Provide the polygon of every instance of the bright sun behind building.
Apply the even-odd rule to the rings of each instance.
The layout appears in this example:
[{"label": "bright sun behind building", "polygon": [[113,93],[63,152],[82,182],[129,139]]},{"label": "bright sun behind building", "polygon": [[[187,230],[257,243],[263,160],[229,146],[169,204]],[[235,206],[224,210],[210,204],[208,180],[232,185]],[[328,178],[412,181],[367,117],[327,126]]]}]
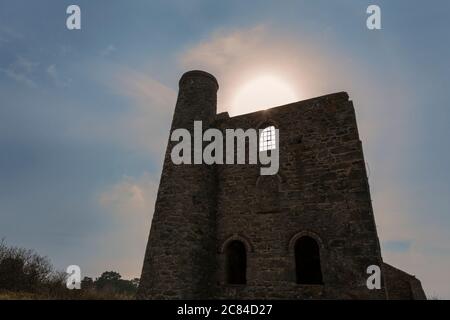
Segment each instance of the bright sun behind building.
[{"label": "bright sun behind building", "polygon": [[256,77],[244,83],[241,87],[237,89],[235,96],[232,102],[232,113],[241,114],[252,112],[270,107],[282,105],[297,101],[301,99],[300,96],[289,82],[284,80],[280,76],[265,74]]}]

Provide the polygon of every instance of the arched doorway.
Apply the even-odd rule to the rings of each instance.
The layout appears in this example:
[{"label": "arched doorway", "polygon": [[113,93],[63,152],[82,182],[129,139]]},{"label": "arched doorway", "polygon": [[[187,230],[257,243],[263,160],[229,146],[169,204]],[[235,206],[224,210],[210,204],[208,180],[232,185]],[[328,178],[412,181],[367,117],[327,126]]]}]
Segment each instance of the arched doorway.
[{"label": "arched doorway", "polygon": [[227,284],[246,284],[247,255],[246,250],[244,243],[238,240],[233,240],[227,244],[225,249],[226,261],[226,280]]},{"label": "arched doorway", "polygon": [[295,246],[296,279],[298,284],[323,284],[322,273],[321,269],[320,256],[320,251],[319,246],[316,241],[312,238],[308,236],[303,236],[296,241]]}]

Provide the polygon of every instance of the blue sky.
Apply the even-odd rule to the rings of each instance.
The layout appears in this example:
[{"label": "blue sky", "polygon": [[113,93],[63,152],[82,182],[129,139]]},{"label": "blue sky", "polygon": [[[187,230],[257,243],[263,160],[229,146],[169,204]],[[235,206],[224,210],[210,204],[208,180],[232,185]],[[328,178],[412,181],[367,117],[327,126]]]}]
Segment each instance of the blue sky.
[{"label": "blue sky", "polygon": [[[348,92],[355,104],[360,133],[370,174],[369,179],[384,260],[420,278],[429,296],[450,298],[450,200],[449,98],[450,68],[449,22],[450,2],[443,0],[427,1],[356,1],[246,1],[109,1],[3,0],[0,7],[0,233],[9,243],[35,249],[51,258],[57,267],[63,269],[70,264],[79,264],[85,275],[95,276],[107,269],[117,270],[127,277],[139,276],[171,117],[176,99],[177,82],[182,73],[193,68],[201,68],[214,74],[220,82],[219,110],[236,114],[258,109],[259,105],[239,106],[235,94],[262,70],[283,79],[301,99],[344,90]],[[82,12],[82,31],[70,31],[65,28],[66,7],[78,3]],[[368,4],[378,4],[382,11],[382,30],[369,31],[365,25]]]}]

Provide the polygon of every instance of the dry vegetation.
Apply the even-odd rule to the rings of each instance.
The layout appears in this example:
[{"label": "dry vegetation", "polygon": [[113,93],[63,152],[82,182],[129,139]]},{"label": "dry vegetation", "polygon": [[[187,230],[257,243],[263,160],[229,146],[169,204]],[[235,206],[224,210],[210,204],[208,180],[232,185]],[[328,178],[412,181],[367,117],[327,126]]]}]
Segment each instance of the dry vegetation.
[{"label": "dry vegetation", "polygon": [[122,279],[119,273],[112,271],[106,271],[99,277],[94,280],[90,278],[86,277],[82,280],[81,286],[81,290],[68,290],[66,287],[66,273],[55,270],[50,261],[47,257],[42,257],[34,251],[18,247],[8,246],[4,240],[0,240],[0,300],[50,300],[59,299],[64,300],[71,299],[94,300],[121,300],[134,299],[138,284],[139,279],[127,280]]}]

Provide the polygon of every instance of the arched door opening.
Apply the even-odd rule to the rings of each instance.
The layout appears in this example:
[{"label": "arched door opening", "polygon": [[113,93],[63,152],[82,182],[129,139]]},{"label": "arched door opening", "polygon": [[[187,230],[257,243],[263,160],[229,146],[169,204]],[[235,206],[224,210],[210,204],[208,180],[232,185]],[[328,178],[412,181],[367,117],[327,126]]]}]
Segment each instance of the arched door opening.
[{"label": "arched door opening", "polygon": [[247,258],[246,249],[244,243],[238,240],[233,240],[227,245],[225,250],[226,258],[226,282],[229,284],[246,284],[246,280]]},{"label": "arched door opening", "polygon": [[318,245],[316,241],[312,238],[307,236],[303,236],[296,241],[295,246],[296,279],[298,284],[323,284],[322,273],[321,269],[320,256],[320,250]]}]

